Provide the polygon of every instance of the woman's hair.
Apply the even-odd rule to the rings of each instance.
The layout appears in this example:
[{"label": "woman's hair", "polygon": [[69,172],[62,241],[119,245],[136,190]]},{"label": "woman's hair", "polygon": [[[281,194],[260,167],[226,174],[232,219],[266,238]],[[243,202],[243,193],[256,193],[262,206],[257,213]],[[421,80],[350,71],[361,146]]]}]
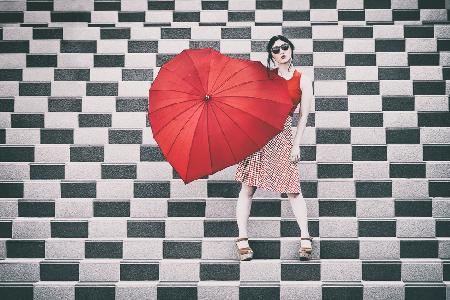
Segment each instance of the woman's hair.
[{"label": "woman's hair", "polygon": [[291,62],[293,58],[293,51],[295,48],[293,44],[289,39],[282,35],[276,35],[272,37],[267,44],[266,48],[267,54],[268,52],[267,63],[266,68],[268,73],[269,79],[270,77],[270,70],[271,70],[270,66],[270,62],[275,63],[273,59],[272,51],[271,50],[274,44],[277,40],[281,40],[289,44],[291,51]]}]

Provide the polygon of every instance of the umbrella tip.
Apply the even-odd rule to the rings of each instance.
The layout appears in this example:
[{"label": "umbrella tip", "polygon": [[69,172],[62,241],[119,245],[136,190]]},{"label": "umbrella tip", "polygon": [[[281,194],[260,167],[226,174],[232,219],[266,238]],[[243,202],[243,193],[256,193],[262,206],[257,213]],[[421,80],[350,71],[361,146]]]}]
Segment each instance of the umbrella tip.
[{"label": "umbrella tip", "polygon": [[205,95],[204,98],[205,101],[207,101],[211,99],[213,97],[210,95]]}]

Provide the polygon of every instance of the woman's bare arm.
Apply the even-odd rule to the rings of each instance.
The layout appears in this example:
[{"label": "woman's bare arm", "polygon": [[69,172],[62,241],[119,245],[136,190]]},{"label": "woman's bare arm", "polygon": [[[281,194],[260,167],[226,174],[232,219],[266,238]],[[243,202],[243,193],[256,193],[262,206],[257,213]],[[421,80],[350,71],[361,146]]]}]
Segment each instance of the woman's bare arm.
[{"label": "woman's bare arm", "polygon": [[306,74],[302,74],[300,82],[300,87],[302,91],[300,106],[300,115],[298,121],[296,134],[294,140],[294,146],[299,146],[301,138],[306,127],[307,120],[311,107],[313,99],[313,91],[312,80]]}]

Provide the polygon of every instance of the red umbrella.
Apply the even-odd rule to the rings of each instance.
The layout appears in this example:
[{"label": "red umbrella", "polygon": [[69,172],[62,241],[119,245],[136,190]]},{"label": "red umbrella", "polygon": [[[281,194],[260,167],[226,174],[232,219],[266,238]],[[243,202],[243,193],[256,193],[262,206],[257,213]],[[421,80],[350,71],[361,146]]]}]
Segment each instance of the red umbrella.
[{"label": "red umbrella", "polygon": [[201,48],[184,50],[162,66],[149,91],[149,121],[153,135],[167,161],[173,166],[185,184],[233,165],[260,149],[282,130],[285,121],[292,107],[292,101],[288,92],[287,83],[283,78],[272,72],[274,76],[268,77],[266,67],[258,61],[236,59],[222,54],[211,48]]}]

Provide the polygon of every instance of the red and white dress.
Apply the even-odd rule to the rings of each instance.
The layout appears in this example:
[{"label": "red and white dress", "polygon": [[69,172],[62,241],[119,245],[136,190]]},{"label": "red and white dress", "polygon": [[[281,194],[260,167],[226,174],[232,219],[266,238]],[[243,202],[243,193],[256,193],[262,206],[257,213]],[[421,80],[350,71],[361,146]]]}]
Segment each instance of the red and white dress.
[{"label": "red and white dress", "polygon": [[[293,103],[292,110],[285,121],[283,130],[269,141],[264,147],[250,155],[239,163],[233,180],[242,182],[250,186],[254,186],[265,189],[285,193],[301,193],[300,189],[299,162],[290,162],[290,153],[293,146],[292,121],[293,113],[300,102],[302,93],[300,87],[301,73],[295,69],[292,77],[287,81],[289,92]],[[278,68],[270,70],[277,73]]]}]

